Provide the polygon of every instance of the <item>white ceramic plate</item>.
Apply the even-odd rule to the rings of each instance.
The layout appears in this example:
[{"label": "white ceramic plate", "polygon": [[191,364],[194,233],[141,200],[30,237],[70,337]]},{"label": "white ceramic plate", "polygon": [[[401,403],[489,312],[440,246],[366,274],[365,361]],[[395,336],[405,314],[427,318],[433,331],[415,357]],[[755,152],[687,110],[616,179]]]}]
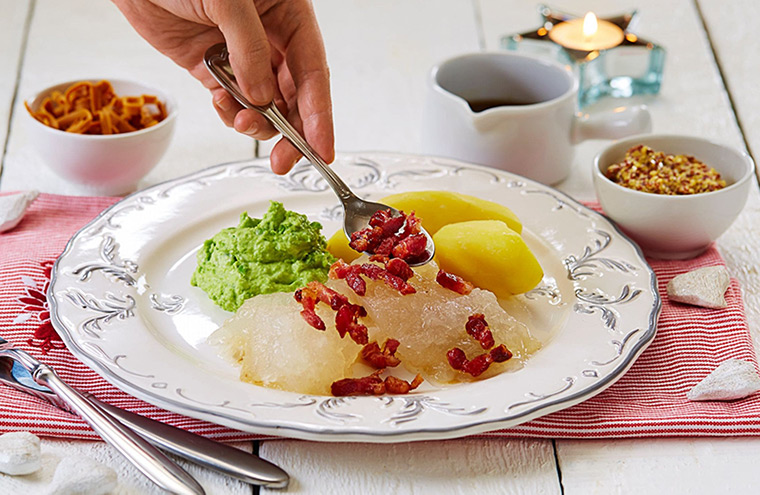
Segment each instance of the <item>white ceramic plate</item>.
[{"label": "white ceramic plate", "polygon": [[660,305],[653,273],[636,246],[616,230],[608,220],[555,190],[508,173],[449,160],[417,156],[371,153],[339,156],[334,167],[360,195],[375,200],[394,192],[429,189],[460,191],[507,205],[521,218],[526,230],[524,234],[547,274],[538,288],[512,302],[545,344],[520,370],[473,383],[437,388],[427,384],[407,396],[333,398],[280,391],[239,382],[236,369],[218,357],[204,341],[230,314],[216,307],[202,291],[189,285],[198,246],[222,228],[236,224],[242,210],[259,217],[273,199],[322,223],[327,237],[339,228],[342,212],[334,195],[312,167],[302,164],[285,178],[271,173],[266,159],[219,165],[133,194],[109,208],[73,237],[56,264],[49,294],[53,323],[72,352],[116,387],[168,410],[247,431],[313,440],[389,442],[455,437],[512,426],[570,406],[595,395],[621,377],[653,338]]}]

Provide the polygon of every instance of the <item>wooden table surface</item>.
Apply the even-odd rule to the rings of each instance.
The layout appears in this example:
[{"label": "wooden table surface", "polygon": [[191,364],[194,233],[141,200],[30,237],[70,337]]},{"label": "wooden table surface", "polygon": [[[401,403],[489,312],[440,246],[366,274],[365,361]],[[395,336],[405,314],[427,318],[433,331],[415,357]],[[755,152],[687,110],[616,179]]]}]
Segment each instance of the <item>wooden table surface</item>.
[{"label": "wooden table surface", "polygon": [[[760,487],[755,471],[760,459],[760,438],[657,438],[634,440],[536,440],[468,439],[384,445],[364,444],[328,444],[291,440],[239,444],[284,467],[294,478],[287,493],[481,493],[603,494],[618,493],[756,493]],[[23,100],[45,86],[62,81],[89,77],[132,78],[171,90],[182,108],[173,142],[162,162],[139,185],[145,186],[218,163],[267,155],[272,142],[257,143],[224,127],[211,107],[209,94],[195,80],[149,46],[130,27],[110,2],[86,0],[0,0],[0,142],[3,146],[0,191],[31,189],[60,194],[86,194],[83,190],[58,178],[37,158],[24,126]],[[498,50],[500,36],[538,27],[537,4],[523,0],[314,0],[331,67],[337,151],[387,151],[419,153],[422,104],[428,68],[445,57],[466,52]],[[753,151],[760,151],[760,92],[756,91],[760,68],[760,43],[756,31],[760,3],[755,0],[639,0],[634,4],[616,4],[602,0],[555,0],[550,6],[579,14],[591,10],[605,17],[636,7],[641,15],[635,33],[660,43],[668,50],[662,93],[646,100],[657,132],[704,136]],[[754,186],[743,214],[717,243],[732,275],[741,281],[750,330],[757,348],[760,343],[760,281],[756,232],[760,231],[758,188]],[[45,467],[38,475],[16,478],[0,475],[0,493],[44,493],[57,461],[66,456],[84,454],[115,468],[120,476],[118,494],[159,493],[109,447],[99,442],[43,440]],[[606,142],[590,140],[578,146],[571,176],[556,187],[580,200],[594,199],[590,170],[592,157]],[[191,467],[210,494],[250,494],[258,489]]]}]

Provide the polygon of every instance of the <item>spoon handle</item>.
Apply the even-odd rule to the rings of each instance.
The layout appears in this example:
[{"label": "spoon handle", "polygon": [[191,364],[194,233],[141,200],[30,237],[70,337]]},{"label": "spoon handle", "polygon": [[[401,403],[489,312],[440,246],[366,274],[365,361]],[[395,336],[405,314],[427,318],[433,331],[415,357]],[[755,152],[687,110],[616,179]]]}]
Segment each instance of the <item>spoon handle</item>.
[{"label": "spoon handle", "polygon": [[303,137],[282,114],[272,101],[267,106],[261,107],[249,104],[244,105],[257,111],[270,121],[271,124],[285,137],[313,164],[339,197],[342,202],[345,202],[355,198],[354,194],[342,180],[324,161],[313,149]]}]

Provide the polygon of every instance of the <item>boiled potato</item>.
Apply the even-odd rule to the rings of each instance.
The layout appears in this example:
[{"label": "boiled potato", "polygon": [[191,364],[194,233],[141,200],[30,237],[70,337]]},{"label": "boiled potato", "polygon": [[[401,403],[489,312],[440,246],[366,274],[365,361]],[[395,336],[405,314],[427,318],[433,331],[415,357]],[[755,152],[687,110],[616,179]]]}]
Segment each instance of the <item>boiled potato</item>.
[{"label": "boiled potato", "polygon": [[407,213],[415,211],[416,216],[421,219],[423,227],[432,235],[445,225],[472,220],[499,220],[507,224],[511,229],[519,234],[522,230],[522,224],[516,215],[508,208],[500,204],[460,193],[445,191],[419,191],[395,194],[386,197],[379,201]]},{"label": "boiled potato", "polygon": [[542,279],[543,271],[537,260],[521,236],[500,220],[477,220],[465,222],[454,223],[444,226],[433,235],[436,248],[436,259],[443,270],[460,276],[478,287],[489,290],[499,297],[505,297],[526,292],[534,288]]},{"label": "boiled potato", "polygon": [[[446,191],[418,191],[395,194],[385,197],[379,201],[407,213],[414,211],[416,216],[421,219],[423,227],[432,235],[436,233],[441,227],[453,223],[475,220],[499,220],[505,223],[514,231],[519,234],[522,230],[522,224],[514,213],[508,208],[502,205],[475,197],[459,193]],[[348,246],[348,240],[343,231],[339,230],[328,240],[327,247],[328,251],[336,257],[349,263],[361,255]]]}]

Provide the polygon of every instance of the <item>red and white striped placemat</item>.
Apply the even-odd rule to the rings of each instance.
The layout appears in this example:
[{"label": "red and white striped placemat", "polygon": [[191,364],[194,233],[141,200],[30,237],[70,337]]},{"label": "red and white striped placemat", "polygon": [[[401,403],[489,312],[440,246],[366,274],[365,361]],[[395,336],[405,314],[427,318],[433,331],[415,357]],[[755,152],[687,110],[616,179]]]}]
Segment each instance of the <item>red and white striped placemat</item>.
[{"label": "red and white striped placemat", "polygon": [[[575,406],[510,429],[491,432],[485,436],[581,438],[706,435],[760,435],[760,394],[732,402],[689,402],[684,394],[725,359],[738,358],[757,363],[746,323],[739,285],[734,279],[726,295],[729,307],[721,310],[704,309],[669,302],[665,296],[656,338],[628,372],[614,385],[595,397]],[[66,382],[116,406],[220,440],[241,440],[261,437],[165,411],[118,390],[78,360],[67,350],[51,325],[45,296],[53,263],[73,234],[118,198],[92,197],[71,197],[41,194],[18,227],[0,235],[0,336],[51,365]],[[39,435],[77,439],[96,439],[97,435],[81,420],[44,402],[12,389],[0,387],[0,432],[29,431]],[[665,294],[665,286],[672,277],[699,267],[724,264],[715,248],[688,262],[649,260],[657,275],[660,293]]]}]

